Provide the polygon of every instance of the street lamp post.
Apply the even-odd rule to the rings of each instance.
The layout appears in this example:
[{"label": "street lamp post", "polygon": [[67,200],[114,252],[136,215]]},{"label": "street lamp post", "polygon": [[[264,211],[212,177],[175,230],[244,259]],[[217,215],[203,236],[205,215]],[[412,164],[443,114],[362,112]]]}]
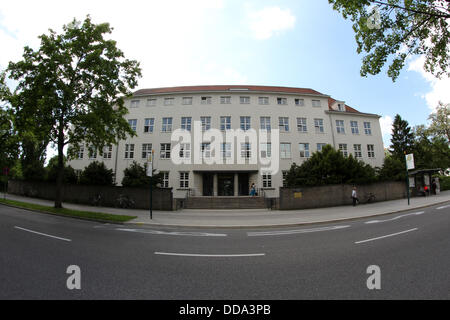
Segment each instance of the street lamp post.
[{"label": "street lamp post", "polygon": [[150,218],[152,221],[152,188],[153,170],[153,163],[154,149],[153,151],[152,149],[151,154],[148,159],[147,170],[147,174],[150,178],[150,206],[149,204],[150,210]]}]

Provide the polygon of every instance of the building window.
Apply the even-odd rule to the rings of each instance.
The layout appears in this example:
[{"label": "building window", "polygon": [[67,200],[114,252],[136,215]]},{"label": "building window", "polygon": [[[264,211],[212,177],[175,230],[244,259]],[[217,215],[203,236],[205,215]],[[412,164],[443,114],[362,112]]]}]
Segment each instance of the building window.
[{"label": "building window", "polygon": [[297,118],[297,127],[299,132],[307,132],[307,119],[305,118]]},{"label": "building window", "polygon": [[162,132],[171,132],[172,130],[172,119],[171,117],[169,118],[163,118],[162,121]]},{"label": "building window", "polygon": [[364,122],[364,130],[366,135],[370,135],[372,134],[371,127],[371,123],[369,122]]},{"label": "building window", "polygon": [[201,152],[202,158],[211,158],[212,154],[211,153],[211,144],[209,143],[202,143],[201,146]]},{"label": "building window", "polygon": [[312,106],[315,107],[321,107],[321,101],[319,100],[312,100]]},{"label": "building window", "polygon": [[258,100],[259,105],[268,105],[269,103],[269,98],[267,97],[259,97]]},{"label": "building window", "polygon": [[162,176],[161,187],[164,188],[169,188],[169,172],[161,172]]},{"label": "building window", "polygon": [[279,126],[280,132],[289,132],[289,118],[287,117],[279,117]]},{"label": "building window", "polygon": [[309,158],[310,154],[309,149],[309,143],[299,143],[300,158]]},{"label": "building window", "polygon": [[345,157],[349,156],[348,155],[347,144],[339,144],[339,150],[344,156]]},{"label": "building window", "polygon": [[156,106],[156,103],[157,99],[153,98],[151,99],[147,99],[147,107],[151,107]]},{"label": "building window", "polygon": [[283,172],[282,170],[282,185],[283,187],[287,187],[288,185],[287,180],[287,176],[289,172],[289,171],[284,170]]},{"label": "building window", "polygon": [[326,144],[324,143],[317,143],[317,151],[320,152],[321,152],[323,148]]},{"label": "building window", "polygon": [[132,100],[131,103],[131,108],[138,108],[140,104],[140,100]]},{"label": "building window", "polygon": [[160,153],[160,158],[163,159],[170,159],[171,157],[171,144],[169,143],[164,143],[160,144],[161,148]]},{"label": "building window", "polygon": [[152,144],[142,144],[142,159],[149,159],[152,153]]},{"label": "building window", "polygon": [[343,111],[344,113],[345,109],[345,105],[340,103],[338,105],[338,111]]},{"label": "building window", "polygon": [[191,147],[190,143],[183,143],[179,145],[181,146],[180,147],[179,156],[182,159],[190,159],[191,157]]},{"label": "building window", "polygon": [[164,105],[167,106],[174,105],[174,98],[165,98],[164,101]]},{"label": "building window", "polygon": [[190,117],[182,117],[181,120],[181,129],[188,131],[191,131],[191,126],[192,118]]},{"label": "building window", "polygon": [[251,120],[249,116],[241,116],[240,119],[240,129],[244,131],[246,131],[250,129],[251,125],[250,120]]},{"label": "building window", "polygon": [[189,188],[189,172],[180,172],[180,188]]},{"label": "building window", "polygon": [[287,105],[287,98],[277,98],[277,104],[280,105]]},{"label": "building window", "polygon": [[261,142],[260,147],[261,158],[270,158],[271,156],[271,143],[262,143]]},{"label": "building window", "polygon": [[317,133],[324,133],[324,126],[323,119],[314,119],[315,131]]},{"label": "building window", "polygon": [[220,130],[222,131],[231,130],[231,117],[229,116],[221,116],[220,119]]},{"label": "building window", "polygon": [[300,99],[298,98],[296,99],[295,100],[295,105],[298,106],[304,106],[304,99]]},{"label": "building window", "polygon": [[182,105],[192,105],[193,98],[191,97],[183,97],[182,100]]},{"label": "building window", "polygon": [[281,143],[280,146],[280,155],[281,159],[290,159],[291,157],[291,144],[289,143]]},{"label": "building window", "polygon": [[203,105],[207,105],[211,104],[212,98],[210,97],[201,97],[201,104]]},{"label": "building window", "polygon": [[97,150],[94,146],[90,146],[88,149],[89,153],[88,156],[89,154],[89,159],[96,159],[97,157]]},{"label": "building window", "polygon": [[250,104],[250,97],[248,96],[241,96],[240,99],[240,104]]},{"label": "building window", "polygon": [[268,173],[263,173],[262,176],[262,182],[263,188],[271,188],[272,186],[272,175]]},{"label": "building window", "polygon": [[249,143],[241,143],[241,158],[243,158],[247,159],[251,158],[251,144]]},{"label": "building window", "polygon": [[112,148],[114,147],[110,146],[106,146],[103,151],[103,158],[106,159],[111,159],[112,157]]},{"label": "building window", "polygon": [[125,159],[133,159],[134,157],[134,144],[125,144]]},{"label": "building window", "polygon": [[200,120],[201,118],[202,130],[203,132],[211,129],[211,117],[201,117]]},{"label": "building window", "polygon": [[221,96],[220,99],[220,104],[231,104],[231,96]]},{"label": "building window", "polygon": [[271,126],[270,117],[260,117],[260,129],[262,130],[271,131]]},{"label": "building window", "polygon": [[84,145],[81,145],[77,154],[77,159],[83,159],[84,155]]},{"label": "building window", "polygon": [[351,126],[351,130],[352,134],[359,134],[358,122],[356,121],[352,121],[350,122]]},{"label": "building window", "polygon": [[132,130],[136,132],[137,126],[137,119],[131,119],[129,120],[128,121],[128,122]]},{"label": "building window", "polygon": [[336,120],[336,129],[338,134],[345,134],[344,121],[342,120]]},{"label": "building window", "polygon": [[354,154],[355,158],[362,158],[361,145],[362,144],[354,144]]},{"label": "building window", "polygon": [[375,158],[374,147],[374,145],[370,144],[368,146],[367,144],[368,157],[371,158]]},{"label": "building window", "polygon": [[230,158],[231,158],[232,154],[231,149],[231,143],[222,143],[221,146],[221,155],[223,159]]},{"label": "building window", "polygon": [[153,133],[154,127],[154,118],[148,118],[144,120],[144,133]]}]

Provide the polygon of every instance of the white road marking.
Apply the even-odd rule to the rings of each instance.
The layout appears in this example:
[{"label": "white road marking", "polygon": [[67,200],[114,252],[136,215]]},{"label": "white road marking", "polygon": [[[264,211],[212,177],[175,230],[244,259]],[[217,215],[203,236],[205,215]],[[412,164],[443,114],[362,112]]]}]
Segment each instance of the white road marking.
[{"label": "white road marking", "polygon": [[130,232],[140,233],[151,234],[163,235],[184,236],[194,236],[215,237],[226,237],[227,235],[228,234],[212,233],[192,232],[169,232],[154,230],[134,229],[118,228],[115,230]]},{"label": "white road marking", "polygon": [[447,208],[449,208],[450,206],[450,205],[444,205],[446,206],[442,206],[435,209],[440,210]]},{"label": "white road marking", "polygon": [[158,252],[154,252],[155,255],[160,255],[179,256],[198,257],[246,257],[265,256],[265,253],[247,254],[197,254],[177,253]]},{"label": "white road marking", "polygon": [[342,229],[350,227],[350,225],[345,225],[341,226],[323,227],[319,228],[307,229],[286,230],[280,231],[275,231],[253,232],[249,232],[246,234],[250,237],[251,236],[270,236],[294,234],[309,233],[315,232],[328,231]]},{"label": "white road marking", "polygon": [[68,241],[68,242],[72,241],[72,240],[55,236],[54,236],[47,234],[42,233],[27,229],[15,226],[14,228],[25,231],[36,234],[48,237],[53,238],[64,241]]},{"label": "white road marking", "polygon": [[371,224],[385,222],[389,221],[393,221],[399,219],[403,217],[414,215],[420,215],[426,213],[423,211],[419,211],[421,212],[417,212],[401,215],[390,219],[382,220],[373,220],[365,222],[365,224]]},{"label": "white road marking", "polygon": [[418,230],[418,228],[413,228],[415,229],[412,229],[396,233],[383,236],[369,239],[355,242],[355,244],[358,244],[367,242],[381,239],[398,235],[414,231]]}]

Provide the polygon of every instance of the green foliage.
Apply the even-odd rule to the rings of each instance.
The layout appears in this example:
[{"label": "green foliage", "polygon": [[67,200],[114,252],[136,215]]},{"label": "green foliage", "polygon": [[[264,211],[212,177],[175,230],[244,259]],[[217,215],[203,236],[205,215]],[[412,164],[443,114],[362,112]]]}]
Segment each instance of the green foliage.
[{"label": "green foliage", "polygon": [[[54,156],[54,157],[50,159],[48,164],[46,168],[46,180],[50,182],[56,182],[58,171],[58,156]],[[70,165],[68,167],[66,164],[67,160],[68,159],[64,158],[64,183],[69,184],[74,184],[78,183],[78,179],[77,175],[75,171]]]},{"label": "green foliage", "polygon": [[384,181],[405,181],[406,177],[406,170],[405,163],[398,159],[389,155],[385,157],[384,162],[382,168],[378,172],[378,176],[379,180]]},{"label": "green foliage", "polygon": [[[108,23],[93,24],[89,15],[83,22],[74,20],[63,28],[63,32],[59,34],[52,30],[40,36],[41,44],[36,51],[28,46],[24,48],[23,59],[17,63],[10,62],[7,70],[10,78],[18,83],[15,93],[9,97],[9,102],[15,111],[15,117],[22,128],[36,128],[38,141],[48,141],[54,143],[62,159],[64,147],[70,143],[72,152],[69,157],[76,153],[83,142],[100,150],[106,145],[113,145],[129,136],[134,136],[135,132],[130,127],[125,117],[127,110],[124,105],[124,98],[131,95],[131,90],[137,86],[137,79],[142,75],[138,61],[125,59],[123,52],[117,48],[115,40],[105,39],[104,35],[110,34],[112,30]],[[60,191],[64,166],[61,159],[58,164],[58,172],[55,206],[61,207],[62,195]]]},{"label": "green foliage", "polygon": [[393,126],[391,142],[390,151],[393,157],[405,163],[405,153],[408,154],[413,151],[414,141],[414,135],[407,121],[402,119],[400,115],[397,114],[394,119]]},{"label": "green foliage", "polygon": [[[380,73],[383,66],[389,61],[390,65],[387,72],[394,82],[398,77],[408,56],[421,54],[425,55],[424,69],[437,77],[445,74],[449,75],[450,35],[449,23],[450,19],[450,1],[422,0],[395,0],[385,1],[363,0],[328,0],[333,5],[333,9],[341,13],[345,19],[349,18],[353,22],[358,54],[365,52],[361,69],[361,76],[375,75]],[[373,10],[376,4],[378,10]]]},{"label": "green foliage", "polygon": [[437,135],[432,135],[432,130],[428,129],[422,125],[420,126],[416,126],[414,130],[415,140],[414,148],[415,162],[415,167],[419,169],[423,169],[438,168],[445,169],[450,167],[450,146],[445,136]]},{"label": "green foliage", "polygon": [[89,185],[99,185],[112,186],[114,177],[113,170],[111,169],[107,169],[103,162],[94,161],[87,166],[82,172],[80,178],[80,184]]},{"label": "green foliage", "polygon": [[[140,187],[149,188],[150,184],[150,177],[146,176],[147,168],[147,163],[142,166],[138,162],[133,161],[129,168],[124,169],[124,177],[122,181],[122,186],[127,187]],[[155,174],[155,168],[153,171],[152,186],[155,187],[162,182],[162,173]]]},{"label": "green foliage", "polygon": [[447,143],[450,143],[450,104],[444,104],[440,101],[435,113],[433,113],[429,116],[429,120],[431,120],[431,123],[429,127],[429,133],[434,136],[440,137],[446,140]]},{"label": "green foliage", "polygon": [[441,191],[450,190],[450,176],[438,176],[440,185],[440,189]]},{"label": "green foliage", "polygon": [[313,186],[335,184],[359,184],[370,183],[376,181],[376,176],[375,169],[361,161],[355,159],[352,155],[345,157],[340,151],[335,150],[332,146],[328,145],[323,147],[321,152],[315,152],[309,159],[299,166],[294,163],[291,167],[287,175],[286,180],[288,186]]}]

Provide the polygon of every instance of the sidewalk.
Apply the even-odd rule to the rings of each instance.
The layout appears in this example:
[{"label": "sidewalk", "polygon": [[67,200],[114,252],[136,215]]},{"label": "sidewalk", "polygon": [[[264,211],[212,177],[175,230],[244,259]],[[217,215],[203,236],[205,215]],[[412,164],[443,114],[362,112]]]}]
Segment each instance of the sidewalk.
[{"label": "sidewalk", "polygon": [[[450,191],[445,191],[435,196],[411,198],[410,205],[407,204],[407,199],[395,200],[355,206],[344,206],[314,209],[285,211],[262,209],[232,210],[200,210],[164,211],[153,211],[153,217],[151,221],[149,210],[125,209],[101,207],[95,207],[84,205],[66,203],[62,205],[69,209],[125,215],[137,216],[137,218],[125,224],[130,225],[168,226],[185,227],[212,227],[216,228],[225,227],[240,227],[244,228],[253,227],[286,226],[343,221],[347,220],[381,215],[426,207],[432,205],[450,202]],[[53,207],[53,201],[25,197],[7,194],[6,199],[45,205]],[[0,193],[2,200],[4,194]]]}]

